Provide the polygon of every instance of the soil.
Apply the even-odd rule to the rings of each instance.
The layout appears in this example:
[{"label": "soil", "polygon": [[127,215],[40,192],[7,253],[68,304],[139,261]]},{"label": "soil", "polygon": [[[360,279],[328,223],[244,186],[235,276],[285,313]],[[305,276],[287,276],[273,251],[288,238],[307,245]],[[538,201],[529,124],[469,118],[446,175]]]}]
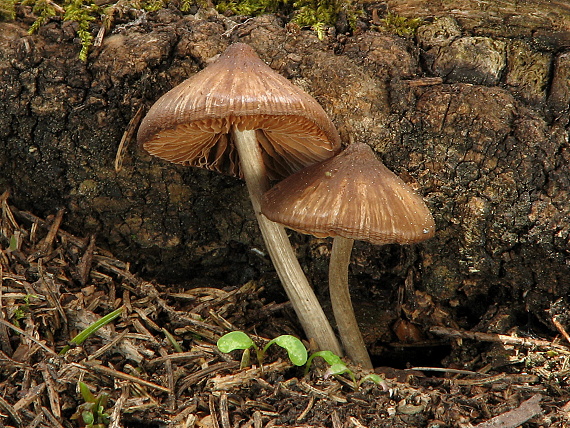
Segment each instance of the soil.
[{"label": "soil", "polygon": [[[7,426],[75,426],[70,418],[83,402],[76,386],[81,379],[97,394],[110,392],[111,426],[325,426],[510,427],[569,426],[570,410],[568,387],[570,264],[569,146],[570,96],[570,11],[566,2],[542,1],[482,3],[476,0],[465,2],[398,1],[362,2],[363,14],[352,32],[340,21],[319,40],[315,32],[295,26],[281,16],[237,17],[200,9],[185,13],[173,8],[147,13],[130,9],[117,14],[115,25],[82,63],[79,59],[75,24],[54,18],[33,35],[26,33],[34,16],[22,5],[15,22],[0,22],[0,191],[4,191],[0,237],[1,286],[0,422]],[[354,140],[369,143],[387,166],[423,195],[437,222],[437,237],[418,246],[378,246],[356,243],[351,268],[351,289],[366,343],[385,384],[353,386],[348,376],[326,377],[327,365],[318,361],[308,374],[288,364],[286,355],[271,348],[261,371],[239,370],[240,354],[222,355],[214,345],[219,336],[234,329],[245,330],[260,343],[285,333],[303,337],[263,247],[245,189],[239,180],[199,169],[174,166],[148,156],[134,144],[133,132],[145,111],[161,95],[203,67],[232,42],[248,42],[265,62],[318,99],[339,130],[345,146]],[[330,242],[292,233],[291,237],[311,283],[328,313],[326,278]],[[120,318],[62,356],[55,355],[82,329],[118,307],[124,308]],[[415,37],[405,37],[382,23],[387,12],[424,20]],[[164,331],[171,333],[183,350],[173,348]]]},{"label": "soil", "polygon": [[[288,303],[277,304],[264,298],[263,282],[248,282],[240,287],[188,289],[145,281],[129,272],[129,266],[95,245],[94,237],[76,237],[61,229],[62,212],[47,221],[11,206],[3,194],[1,233],[2,301],[0,371],[1,408],[0,420],[5,427],[82,427],[82,412],[89,412],[89,401],[77,390],[80,382],[92,391],[92,399],[108,396],[101,412],[110,417],[100,426],[119,427],[468,427],[566,427],[570,422],[569,343],[513,334],[504,335],[433,328],[432,340],[418,340],[413,324],[398,327],[399,342],[385,345],[403,358],[410,349],[421,347],[425,355],[423,367],[376,367],[383,380],[378,384],[365,380],[366,373],[347,362],[357,383],[348,375],[327,375],[328,365],[316,357],[308,372],[291,364],[283,350],[273,345],[260,365],[251,355],[250,362],[240,369],[241,351],[223,355],[215,345],[218,338],[229,331],[246,331],[260,345],[286,332],[302,337]],[[120,307],[120,316],[80,341],[75,337],[103,316]],[[443,364],[428,365],[436,348],[446,348]],[[497,313],[492,323],[498,325],[503,318]],[[560,323],[568,322],[562,315]]]}]

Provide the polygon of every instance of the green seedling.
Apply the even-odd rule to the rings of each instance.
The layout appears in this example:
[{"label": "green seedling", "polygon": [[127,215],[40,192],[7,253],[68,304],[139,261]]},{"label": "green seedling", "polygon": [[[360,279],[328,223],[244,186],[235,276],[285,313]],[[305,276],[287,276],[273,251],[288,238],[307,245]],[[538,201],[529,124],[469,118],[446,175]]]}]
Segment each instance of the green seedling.
[{"label": "green seedling", "polygon": [[[102,327],[106,325],[118,317],[122,313],[123,307],[121,307],[114,311],[101,318],[97,321],[89,326],[73,338],[70,342],[74,345],[80,345],[90,336]],[[63,355],[71,349],[72,345],[66,345],[58,354]]]},{"label": "green seedling", "polygon": [[39,296],[32,294],[26,294],[22,299],[25,303],[18,305],[13,314],[13,320],[15,325],[19,327],[19,321],[25,317],[29,313],[30,301],[32,298],[39,299]]},{"label": "green seedling", "polygon": [[246,333],[239,331],[235,331],[226,334],[219,339],[217,343],[218,349],[225,354],[237,350],[244,350],[244,357],[242,357],[242,367],[248,365],[249,353],[250,348],[255,350],[258,363],[261,367],[265,355],[269,347],[274,343],[285,349],[291,362],[297,366],[303,366],[307,361],[307,351],[305,347],[299,339],[290,335],[282,335],[270,341],[262,348],[258,347],[255,343]]},{"label": "green seedling", "polygon": [[87,428],[104,428],[108,426],[109,420],[109,414],[107,414],[105,408],[108,402],[109,395],[103,392],[96,397],[83,382],[79,382],[79,388],[85,403],[79,405],[75,414],[71,416],[71,420],[79,420],[80,426],[84,426]]},{"label": "green seedling", "polygon": [[164,328],[162,328],[162,331],[165,335],[172,346],[176,351],[177,352],[182,353],[183,351],[182,347],[180,345],[176,340],[172,334]]},{"label": "green seedling", "polygon": [[385,389],[387,388],[384,380],[378,375],[374,373],[370,373],[359,379],[357,379],[353,371],[349,369],[345,362],[337,355],[330,351],[319,351],[312,354],[307,361],[305,372],[307,374],[315,357],[322,357],[329,366],[325,374],[325,378],[332,376],[338,376],[346,374],[350,377],[351,385],[354,390],[358,390],[364,382],[371,381]]}]

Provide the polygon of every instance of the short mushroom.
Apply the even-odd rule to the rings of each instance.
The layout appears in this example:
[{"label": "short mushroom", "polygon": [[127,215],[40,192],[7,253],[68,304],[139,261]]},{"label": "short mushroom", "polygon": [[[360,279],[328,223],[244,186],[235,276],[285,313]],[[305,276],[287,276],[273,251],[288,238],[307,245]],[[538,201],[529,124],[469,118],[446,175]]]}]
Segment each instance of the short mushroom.
[{"label": "short mushroom", "polygon": [[435,228],[433,217],[422,199],[405,183],[378,160],[370,147],[363,143],[353,143],[345,150],[336,156],[308,167],[286,178],[263,195],[262,202],[262,213],[270,219],[300,232],[320,237],[334,237],[329,268],[329,284],[332,307],[343,345],[348,356],[356,363],[367,369],[373,368],[355,317],[348,286],[348,268],[354,240],[364,240],[376,245],[392,243],[409,244],[422,241],[434,236]]},{"label": "short mushroom", "polygon": [[320,348],[340,352],[340,346],[326,317],[296,258],[283,227],[268,220],[260,214],[260,200],[262,193],[269,188],[269,179],[282,178],[306,166],[332,156],[340,150],[340,138],[335,127],[316,100],[265,64],[247,44],[237,43],[228,47],[218,59],[161,97],[151,108],[141,123],[137,138],[142,147],[152,155],[176,163],[205,168],[245,178],[255,213],[271,259],[308,338],[314,338]]}]

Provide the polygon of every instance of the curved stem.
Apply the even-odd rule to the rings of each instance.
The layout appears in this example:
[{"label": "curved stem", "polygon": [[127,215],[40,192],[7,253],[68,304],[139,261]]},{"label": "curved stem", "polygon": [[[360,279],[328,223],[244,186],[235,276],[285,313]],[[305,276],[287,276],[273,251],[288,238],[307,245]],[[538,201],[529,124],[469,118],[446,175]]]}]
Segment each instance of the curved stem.
[{"label": "curved stem", "polygon": [[253,206],[267,249],[285,290],[308,338],[314,339],[321,350],[329,350],[342,356],[342,350],[332,328],[304,274],[300,266],[283,226],[269,220],[261,214],[260,202],[262,194],[269,189],[269,183],[258,142],[254,130],[238,131],[235,126],[232,131],[239,156],[241,167]]},{"label": "curved stem", "polygon": [[355,316],[350,296],[348,281],[348,269],[354,240],[341,237],[334,237],[329,268],[329,288],[332,306],[337,325],[344,348],[347,354],[352,361],[366,369],[372,369],[373,367]]}]

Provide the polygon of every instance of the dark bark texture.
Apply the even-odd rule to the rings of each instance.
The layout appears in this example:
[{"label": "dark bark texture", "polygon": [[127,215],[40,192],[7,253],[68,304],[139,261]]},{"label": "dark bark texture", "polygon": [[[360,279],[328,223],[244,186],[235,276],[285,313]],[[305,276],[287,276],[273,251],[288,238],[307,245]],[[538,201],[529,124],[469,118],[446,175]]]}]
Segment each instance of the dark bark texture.
[{"label": "dark bark texture", "polygon": [[[529,315],[551,329],[547,310],[556,301],[570,294],[570,149],[569,145],[570,63],[570,7],[563,1],[492,2],[484,8],[476,0],[451,7],[452,2],[397,0],[363,6],[368,16],[353,35],[330,33],[321,42],[313,32],[285,24],[272,14],[251,19],[226,18],[212,11],[186,15],[164,9],[117,28],[90,55],[87,63],[80,62],[73,24],[54,21],[42,27],[37,35],[28,35],[23,24],[0,22],[0,190],[10,189],[14,205],[43,216],[65,207],[64,227],[76,233],[96,233],[98,242],[145,274],[192,285],[233,285],[268,275],[275,282],[269,261],[254,249],[264,250],[244,186],[239,180],[196,169],[171,165],[147,155],[132,142],[126,150],[122,170],[115,172],[114,161],[124,131],[140,107],[146,110],[158,97],[200,69],[233,42],[248,42],[270,66],[313,95],[331,116],[345,144],[361,140],[374,148],[384,163],[422,194],[435,216],[438,231],[434,240],[412,247],[356,245],[351,273],[356,302],[363,301],[361,316],[371,313],[371,324],[400,315],[390,308],[402,308],[410,321],[420,324],[458,324],[468,328],[500,306],[509,307],[509,324]],[[326,295],[327,241],[295,236],[300,256],[321,296]],[[371,25],[372,8],[425,19],[415,39],[406,39]],[[367,332],[369,342],[388,333],[381,328]],[[398,287],[403,291],[399,306],[395,305]]]}]

